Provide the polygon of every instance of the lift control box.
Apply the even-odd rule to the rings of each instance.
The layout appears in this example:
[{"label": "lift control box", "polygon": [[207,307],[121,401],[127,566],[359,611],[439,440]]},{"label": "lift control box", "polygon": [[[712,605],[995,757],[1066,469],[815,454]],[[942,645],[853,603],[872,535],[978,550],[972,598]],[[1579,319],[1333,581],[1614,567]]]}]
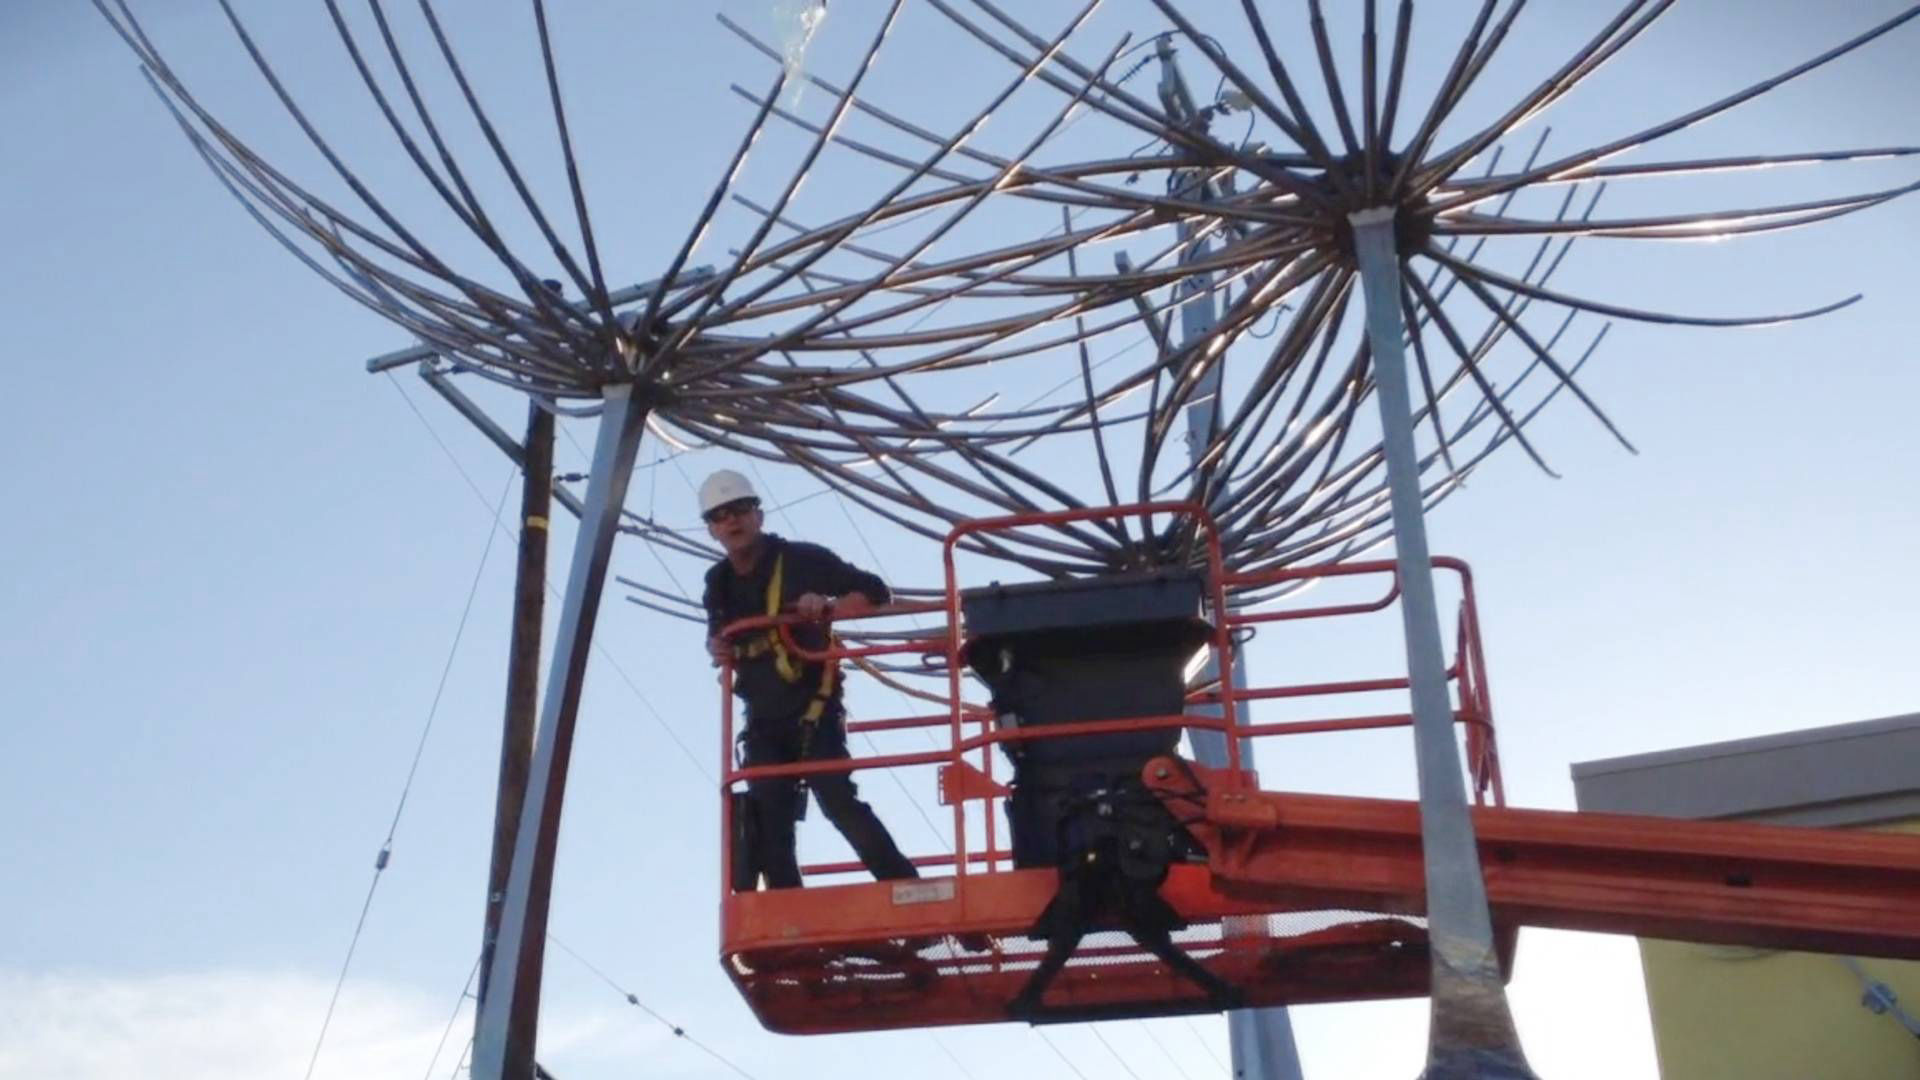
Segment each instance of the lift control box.
[{"label": "lift control box", "polygon": [[[980,587],[960,594],[968,639],[965,661],[992,691],[994,708],[1003,725],[1044,725],[1177,715],[1184,711],[1186,667],[1212,634],[1212,626],[1200,615],[1205,582],[1199,575],[1181,570]],[[1178,742],[1179,728],[1031,740],[1010,744],[1017,765],[1028,768],[1045,766],[1137,768],[1153,755],[1170,752]]]}]

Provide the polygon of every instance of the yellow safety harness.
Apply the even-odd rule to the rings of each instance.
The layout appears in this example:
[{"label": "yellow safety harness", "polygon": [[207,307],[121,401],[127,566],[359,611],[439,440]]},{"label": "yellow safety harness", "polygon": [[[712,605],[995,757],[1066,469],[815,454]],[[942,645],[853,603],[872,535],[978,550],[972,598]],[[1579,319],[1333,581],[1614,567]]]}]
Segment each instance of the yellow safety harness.
[{"label": "yellow safety harness", "polygon": [[[787,647],[779,625],[768,627],[763,637],[742,642],[737,651],[740,659],[754,659],[772,652],[775,669],[784,682],[798,683],[804,674],[804,665]],[[803,737],[803,758],[806,744],[811,741],[812,726],[821,719],[833,695],[838,673],[838,661],[824,661],[821,683],[800,719],[809,726]],[[784,588],[784,552],[776,556],[765,599],[767,616],[774,617],[781,613]],[[828,650],[838,647],[837,637],[829,631]]]}]

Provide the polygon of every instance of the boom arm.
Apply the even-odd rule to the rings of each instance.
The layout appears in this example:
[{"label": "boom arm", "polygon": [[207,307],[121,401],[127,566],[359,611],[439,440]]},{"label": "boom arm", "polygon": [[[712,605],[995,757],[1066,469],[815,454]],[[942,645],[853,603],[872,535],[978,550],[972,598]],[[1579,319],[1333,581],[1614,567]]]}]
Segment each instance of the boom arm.
[{"label": "boom arm", "polygon": [[[1490,905],[1496,922],[1770,948],[1920,959],[1920,836],[1502,807],[1477,807],[1473,811]],[[1408,801],[1258,791],[1228,772],[1159,757],[1145,768],[1143,778],[1207,851],[1213,891],[1223,899],[1286,908],[1338,907],[1409,914],[1425,911],[1418,804]]]}]

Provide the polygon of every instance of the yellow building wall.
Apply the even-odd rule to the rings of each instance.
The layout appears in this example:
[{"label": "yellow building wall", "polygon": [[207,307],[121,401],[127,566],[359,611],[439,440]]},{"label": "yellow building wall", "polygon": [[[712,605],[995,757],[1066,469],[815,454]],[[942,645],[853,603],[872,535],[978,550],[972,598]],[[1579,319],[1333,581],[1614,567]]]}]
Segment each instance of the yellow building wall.
[{"label": "yellow building wall", "polygon": [[[1854,972],[1839,957],[1642,939],[1641,952],[1662,1080],[1895,1080],[1920,1077],[1920,1042],[1890,1015],[1876,1014],[1861,1005],[1864,988]],[[1858,962],[1870,979],[1888,984],[1909,1016],[1920,1016],[1920,962],[1864,958]],[[1920,833],[1920,819],[1888,827],[1893,831]]]}]

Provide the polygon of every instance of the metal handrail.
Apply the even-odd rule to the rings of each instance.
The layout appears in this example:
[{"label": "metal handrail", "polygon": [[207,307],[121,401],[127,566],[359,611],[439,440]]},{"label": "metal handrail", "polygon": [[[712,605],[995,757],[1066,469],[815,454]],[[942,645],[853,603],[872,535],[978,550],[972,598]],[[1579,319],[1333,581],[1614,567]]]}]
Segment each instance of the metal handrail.
[{"label": "metal handrail", "polygon": [[[1408,689],[1407,676],[1253,688],[1232,686],[1232,638],[1241,629],[1258,624],[1374,613],[1387,609],[1401,596],[1396,563],[1382,560],[1238,573],[1227,573],[1212,519],[1196,503],[1158,502],[1116,507],[1013,515],[964,522],[950,530],[943,546],[945,601],[883,605],[856,615],[809,621],[791,613],[740,619],[721,629],[724,638],[775,628],[792,654],[813,663],[912,653],[945,660],[948,682],[947,711],[848,724],[848,731],[880,731],[949,725],[950,745],[934,750],[749,767],[733,765],[732,658],[722,662],[724,791],[746,781],[928,765],[962,766],[968,754],[979,753],[978,770],[992,786],[993,748],[1041,739],[1184,728],[1221,731],[1228,744],[1228,775],[1242,778],[1238,748],[1240,739],[1412,726],[1410,712],[1252,724],[1240,722],[1239,703]],[[991,728],[992,710],[960,699],[961,656],[965,645],[955,553],[959,541],[971,534],[1103,518],[1185,514],[1197,523],[1206,540],[1210,605],[1215,614],[1209,645],[1221,661],[1219,682],[1185,696],[1187,705],[1221,705],[1219,716],[1180,714],[1010,728]],[[1445,674],[1460,687],[1455,720],[1466,728],[1467,762],[1477,803],[1505,804],[1471,572],[1463,561],[1443,556],[1432,559],[1433,567],[1455,573],[1463,585],[1454,661]],[[1227,590],[1293,581],[1387,573],[1392,579],[1383,596],[1366,602],[1267,612],[1236,612],[1227,605]],[[834,623],[943,612],[946,625],[911,638],[884,644],[849,645],[839,639],[824,649],[807,648],[793,637],[793,626],[822,621]],[[910,858],[916,866],[950,866],[963,890],[970,867],[984,865],[991,872],[1011,858],[998,844],[994,813],[984,814],[984,851],[968,851],[965,798],[954,798],[954,851]],[[835,863],[804,866],[804,873],[857,872],[859,863]],[[722,800],[723,843],[731,843],[731,800]],[[725,868],[731,860],[722,860],[723,894],[732,895]],[[977,735],[965,732],[968,722],[980,726]]]}]

